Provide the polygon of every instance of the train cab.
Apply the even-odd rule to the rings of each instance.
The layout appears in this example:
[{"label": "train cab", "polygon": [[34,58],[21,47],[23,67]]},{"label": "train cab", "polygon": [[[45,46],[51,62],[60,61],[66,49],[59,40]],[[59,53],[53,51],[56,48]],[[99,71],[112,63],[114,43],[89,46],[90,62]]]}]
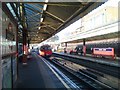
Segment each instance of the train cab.
[{"label": "train cab", "polygon": [[40,48],[39,52],[40,56],[46,57],[50,57],[52,54],[52,49],[50,45],[42,45]]}]

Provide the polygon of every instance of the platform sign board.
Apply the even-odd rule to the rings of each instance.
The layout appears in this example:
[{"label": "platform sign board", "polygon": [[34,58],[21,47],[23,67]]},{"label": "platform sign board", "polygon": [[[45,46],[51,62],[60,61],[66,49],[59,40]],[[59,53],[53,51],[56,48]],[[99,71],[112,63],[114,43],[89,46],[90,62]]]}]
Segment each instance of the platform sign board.
[{"label": "platform sign board", "polygon": [[11,81],[12,83],[11,74],[11,57],[4,59],[2,65],[2,88],[11,88],[12,84]]}]

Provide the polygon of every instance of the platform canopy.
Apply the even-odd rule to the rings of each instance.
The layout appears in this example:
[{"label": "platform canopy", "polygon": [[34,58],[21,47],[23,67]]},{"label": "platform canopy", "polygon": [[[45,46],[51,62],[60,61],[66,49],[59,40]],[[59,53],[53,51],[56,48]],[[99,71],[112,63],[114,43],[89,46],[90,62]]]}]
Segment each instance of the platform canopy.
[{"label": "platform canopy", "polygon": [[[24,23],[24,26],[23,25],[23,24],[20,26],[23,27],[26,27],[28,32],[27,31],[28,37],[30,39],[30,43],[39,43],[49,38],[57,33],[62,30],[69,25],[82,17],[88,13],[102,4],[108,0],[74,0],[74,3],[73,0],[61,0],[57,1],[51,0],[41,0],[33,1],[25,0],[22,2],[11,2],[10,4],[14,11],[15,12],[17,6],[17,12],[19,13],[15,13],[17,18],[20,22],[21,23],[25,22]],[[5,3],[8,4],[8,3],[9,2]]]}]

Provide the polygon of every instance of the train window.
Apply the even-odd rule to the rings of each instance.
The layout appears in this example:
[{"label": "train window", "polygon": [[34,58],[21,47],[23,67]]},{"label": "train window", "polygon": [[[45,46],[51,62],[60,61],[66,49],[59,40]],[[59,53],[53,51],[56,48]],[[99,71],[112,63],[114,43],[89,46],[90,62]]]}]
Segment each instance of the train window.
[{"label": "train window", "polygon": [[44,47],[41,47],[40,50],[44,50]]},{"label": "train window", "polygon": [[48,45],[43,45],[45,46],[41,46],[40,49],[41,50],[51,50],[52,48]]},{"label": "train window", "polygon": [[47,47],[47,50],[51,50],[52,49],[49,45],[49,47]]}]

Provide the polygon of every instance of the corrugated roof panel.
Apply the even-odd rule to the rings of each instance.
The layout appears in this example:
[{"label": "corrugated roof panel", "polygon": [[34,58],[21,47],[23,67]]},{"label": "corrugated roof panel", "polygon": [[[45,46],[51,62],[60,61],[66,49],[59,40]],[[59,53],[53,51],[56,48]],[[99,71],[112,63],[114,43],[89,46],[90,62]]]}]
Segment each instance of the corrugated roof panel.
[{"label": "corrugated roof panel", "polygon": [[42,16],[43,10],[44,5],[42,4],[23,4],[25,5],[25,9],[27,20],[28,29],[29,31],[33,30],[37,30],[38,29],[40,20]]},{"label": "corrugated roof panel", "polygon": [[45,0],[22,0],[25,2],[45,2]]}]

